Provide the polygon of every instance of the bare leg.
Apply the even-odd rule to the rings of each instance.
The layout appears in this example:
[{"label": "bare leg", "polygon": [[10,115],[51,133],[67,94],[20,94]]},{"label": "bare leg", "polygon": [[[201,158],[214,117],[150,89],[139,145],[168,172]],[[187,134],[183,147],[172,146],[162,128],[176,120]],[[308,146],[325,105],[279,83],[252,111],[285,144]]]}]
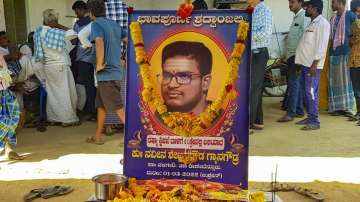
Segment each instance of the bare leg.
[{"label": "bare leg", "polygon": [[101,141],[103,127],[104,127],[105,120],[106,116],[106,112],[104,108],[98,108],[97,111],[97,125],[95,139],[97,141]]},{"label": "bare leg", "polygon": [[6,143],[5,146],[5,158],[9,159],[10,160],[23,160],[24,158],[24,157],[19,155],[14,151],[12,146],[8,143]]},{"label": "bare leg", "polygon": [[16,133],[19,133],[24,127],[26,119],[26,113],[25,109],[21,112],[19,121],[18,126],[16,129]]},{"label": "bare leg", "polygon": [[117,114],[119,119],[120,119],[121,122],[125,124],[125,113],[124,108],[117,110],[116,113]]}]

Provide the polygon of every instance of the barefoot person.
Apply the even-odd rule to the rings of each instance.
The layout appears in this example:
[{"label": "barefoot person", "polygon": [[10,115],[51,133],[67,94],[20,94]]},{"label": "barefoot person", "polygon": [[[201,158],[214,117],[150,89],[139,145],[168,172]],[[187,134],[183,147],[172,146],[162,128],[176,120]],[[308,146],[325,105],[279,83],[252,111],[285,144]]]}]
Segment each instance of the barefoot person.
[{"label": "barefoot person", "polygon": [[360,126],[360,1],[356,0],[358,1],[352,1],[351,8],[352,11],[357,15],[358,19],[353,23],[352,28],[352,34],[350,40],[351,53],[350,58],[350,74],[354,93],[357,107],[357,112],[354,118],[351,119],[354,121],[358,121],[356,125]]},{"label": "barefoot person", "polygon": [[43,12],[43,19],[44,25],[37,28],[34,35],[35,46],[35,57],[37,61],[43,62],[46,79],[45,83],[47,94],[47,101],[46,108],[48,121],[54,123],[61,123],[61,125],[65,127],[79,124],[79,120],[76,114],[77,95],[73,76],[70,67],[71,63],[69,55],[70,49],[70,40],[76,38],[76,33],[63,26],[58,23],[59,14],[54,9],[48,9]]},{"label": "barefoot person", "polygon": [[332,10],[337,13],[331,18],[330,22],[331,26],[330,55],[329,80],[329,111],[331,115],[336,116],[343,116],[352,117],[352,113],[354,105],[354,95],[350,75],[349,63],[350,51],[349,41],[349,36],[351,36],[351,29],[352,25],[356,18],[356,15],[350,11],[346,11],[346,0],[332,0]]},{"label": "barefoot person", "polygon": [[121,63],[121,44],[123,39],[125,39],[126,33],[115,21],[107,19],[105,5],[103,0],[89,0],[86,5],[90,11],[90,17],[93,21],[91,29],[90,40],[95,43],[96,57],[96,62],[95,66],[96,70],[96,77],[98,84],[95,104],[97,109],[97,127],[95,136],[87,138],[87,142],[97,144],[103,144],[102,137],[102,131],[105,121],[106,113],[111,112],[115,112],[121,121],[125,123],[125,114],[122,100],[121,99],[121,82],[124,78],[124,74],[123,67]]},{"label": "barefoot person", "polygon": [[17,127],[20,117],[20,108],[15,95],[12,91],[8,89],[12,81],[10,75],[9,71],[2,55],[0,55],[0,95],[1,99],[0,106],[0,149],[5,151],[5,157],[10,160],[21,160],[25,157],[20,156],[13,150],[15,145],[16,145],[17,141],[15,130]]}]

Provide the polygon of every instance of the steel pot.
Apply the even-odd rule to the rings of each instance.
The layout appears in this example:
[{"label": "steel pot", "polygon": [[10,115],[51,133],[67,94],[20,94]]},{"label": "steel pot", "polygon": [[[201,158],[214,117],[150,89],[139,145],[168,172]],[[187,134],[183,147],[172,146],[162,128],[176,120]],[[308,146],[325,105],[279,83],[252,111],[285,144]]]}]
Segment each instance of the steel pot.
[{"label": "steel pot", "polygon": [[120,174],[110,173],[106,174],[104,174],[98,175],[92,178],[92,180],[95,184],[95,196],[97,200],[102,200],[106,201],[109,200],[113,200],[119,192],[120,192],[125,188],[127,179],[126,177]]}]

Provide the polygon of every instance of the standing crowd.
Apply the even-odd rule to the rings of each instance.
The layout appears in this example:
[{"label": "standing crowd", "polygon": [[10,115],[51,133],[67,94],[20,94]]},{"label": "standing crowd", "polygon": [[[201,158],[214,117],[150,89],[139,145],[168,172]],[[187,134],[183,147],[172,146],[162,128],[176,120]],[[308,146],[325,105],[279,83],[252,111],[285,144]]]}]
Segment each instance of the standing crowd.
[{"label": "standing crowd", "polygon": [[[72,29],[58,23],[59,14],[51,8],[43,12],[43,24],[29,34],[27,43],[15,47],[9,42],[6,31],[0,31],[0,92],[1,96],[0,115],[0,148],[5,149],[5,156],[10,159],[19,160],[24,159],[14,151],[17,129],[26,124],[30,127],[36,127],[41,132],[45,131],[47,125],[60,125],[64,127],[80,125],[81,121],[97,121],[96,133],[85,140],[89,143],[103,145],[102,132],[112,134],[112,125],[116,125],[121,129],[125,120],[124,105],[125,101],[126,55],[128,20],[127,6],[119,0],[88,0],[87,3],[77,0],[72,7],[78,19]],[[277,122],[289,122],[302,117],[307,113],[307,118],[297,122],[305,131],[320,129],[319,110],[319,92],[320,78],[328,54],[330,59],[330,66],[328,71],[329,113],[334,116],[346,116],[360,125],[360,22],[360,0],[352,0],[351,12],[346,10],[346,0],[332,0],[332,9],[336,12],[329,22],[323,15],[323,0],[289,0],[289,7],[294,16],[286,42],[287,78],[286,113]],[[265,68],[269,59],[268,47],[271,41],[273,20],[271,11],[263,0],[247,0],[248,4],[255,8],[253,12],[251,58],[250,130],[264,130],[262,98],[263,92]],[[195,0],[193,9],[207,9],[206,3],[202,0]],[[356,103],[357,113],[352,112]]]},{"label": "standing crowd", "polygon": [[[329,67],[327,75],[328,81],[328,113],[333,116],[346,116],[351,121],[357,121],[357,125],[360,126],[360,50],[360,26],[360,0],[351,0],[351,11],[346,10],[346,0],[332,0],[331,5],[335,14],[329,21],[322,15],[323,9],[323,0],[289,0],[289,8],[294,15],[286,41],[287,79],[287,88],[286,99],[284,99],[285,115],[278,119],[279,123],[290,122],[297,118],[303,118],[307,112],[306,118],[296,122],[297,125],[303,125],[301,130],[307,131],[320,129],[319,108],[319,100],[320,80],[325,64],[327,57],[329,58]],[[266,5],[264,0],[248,0],[249,4],[256,8],[253,14],[252,35],[251,95],[250,100],[250,133],[264,129],[262,102],[263,86],[265,70],[269,57],[268,48],[272,33],[272,17],[271,10]]]},{"label": "standing crowd", "polygon": [[72,29],[58,23],[59,15],[54,9],[48,9],[43,12],[43,25],[36,28],[34,32],[29,34],[28,42],[19,46],[12,45],[9,40],[5,31],[0,31],[0,91],[1,95],[0,116],[0,149],[5,150],[5,157],[12,160],[22,160],[24,157],[17,154],[14,150],[17,141],[16,134],[22,126],[37,127],[38,131],[46,131],[46,125],[58,125],[65,127],[80,125],[81,121],[97,121],[96,133],[85,140],[89,143],[96,144],[103,144],[102,133],[111,135],[114,124],[119,129],[123,129],[125,118],[124,105],[125,99],[126,50],[128,22],[127,6],[119,0],[88,0],[87,3],[77,0],[72,7],[78,19]]}]

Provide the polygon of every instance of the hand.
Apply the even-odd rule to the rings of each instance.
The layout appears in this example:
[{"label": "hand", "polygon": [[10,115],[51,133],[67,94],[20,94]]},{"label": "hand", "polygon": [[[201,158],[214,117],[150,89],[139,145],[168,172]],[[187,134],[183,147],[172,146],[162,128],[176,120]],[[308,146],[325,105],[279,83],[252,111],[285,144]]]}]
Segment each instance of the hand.
[{"label": "hand", "polygon": [[317,72],[317,64],[315,63],[313,63],[310,68],[310,73],[312,77],[315,77]]},{"label": "hand", "polygon": [[122,58],[121,57],[120,63],[121,61],[121,65],[125,68],[126,68],[126,63],[127,65],[126,59]]},{"label": "hand", "polygon": [[97,64],[96,67],[96,72],[103,71],[101,70],[105,69],[105,64]]}]

